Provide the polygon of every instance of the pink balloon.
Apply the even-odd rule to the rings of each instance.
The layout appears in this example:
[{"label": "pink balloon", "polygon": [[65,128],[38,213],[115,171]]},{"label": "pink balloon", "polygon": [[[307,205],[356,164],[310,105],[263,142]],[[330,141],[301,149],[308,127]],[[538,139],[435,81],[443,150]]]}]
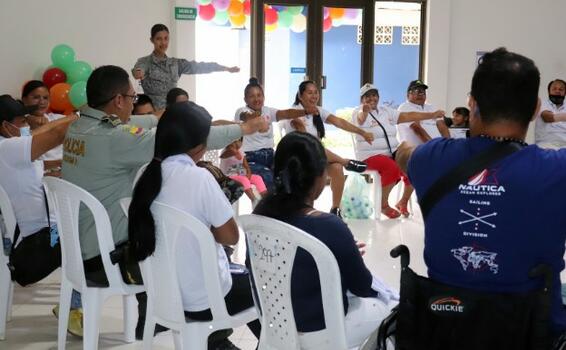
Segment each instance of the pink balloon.
[{"label": "pink balloon", "polygon": [[344,17],[348,19],[352,19],[353,20],[357,18],[359,14],[359,9],[355,9],[349,8],[345,10],[345,12]]},{"label": "pink balloon", "polygon": [[329,17],[330,13],[330,8],[326,7],[324,7],[323,10],[323,19],[327,19]]},{"label": "pink balloon", "polygon": [[230,0],[212,0],[212,4],[216,10],[222,11],[226,11],[228,8],[230,4]]}]

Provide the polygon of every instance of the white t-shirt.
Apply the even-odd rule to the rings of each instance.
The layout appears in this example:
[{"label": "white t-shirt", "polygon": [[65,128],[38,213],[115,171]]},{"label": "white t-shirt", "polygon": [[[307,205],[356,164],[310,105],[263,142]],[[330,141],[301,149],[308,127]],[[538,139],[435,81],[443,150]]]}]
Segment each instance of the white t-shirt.
[{"label": "white t-shirt", "polygon": [[[43,161],[48,160],[61,160],[63,157],[63,145],[59,145],[44,154],[38,159]],[[48,113],[44,116],[48,118],[49,122],[53,122],[54,121],[65,117],[64,115],[52,113]]]},{"label": "white t-shirt", "polygon": [[[423,143],[419,137],[411,130],[410,125],[414,122],[409,122],[405,123],[397,124],[398,132],[399,142],[405,141],[414,146],[417,146]],[[406,101],[398,107],[398,112],[433,112],[437,109],[432,105],[426,103],[422,106]],[[433,138],[441,137],[441,135],[436,124],[436,119],[428,119],[420,121],[420,124],[427,133]]]},{"label": "white t-shirt", "polygon": [[367,132],[371,132],[374,136],[374,140],[371,145],[367,142],[359,135],[355,134],[355,143],[354,147],[357,160],[364,160],[372,156],[380,154],[391,156],[387,142],[385,138],[383,130],[372,116],[376,118],[385,130],[391,147],[391,151],[395,151],[398,147],[397,132],[396,126],[399,118],[400,112],[389,107],[379,105],[377,110],[372,110],[368,115],[364,123],[360,125],[357,117],[361,107],[354,109],[351,119],[353,124]]},{"label": "white t-shirt", "polygon": [[240,149],[238,151],[241,155],[241,159],[236,158],[236,156],[232,156],[227,158],[220,158],[220,168],[224,174],[229,176],[236,175],[244,175],[246,174],[243,162],[245,156]]},{"label": "white t-shirt", "polygon": [[535,123],[535,143],[540,144],[542,143],[564,145],[566,148],[566,122],[558,122],[546,123],[542,118],[542,112],[547,111],[554,113],[566,113],[566,105],[564,104],[558,107],[548,99],[547,99],[541,103],[540,113],[537,117]]},{"label": "white t-shirt", "polygon": [[[265,132],[257,132],[253,134],[249,135],[244,135],[243,138],[242,149],[244,152],[255,151],[265,148],[274,148],[274,143],[273,128],[272,123],[277,121],[276,114],[279,110],[269,107],[263,106],[261,112],[261,116],[265,118],[269,124],[269,130]],[[240,107],[236,112],[234,118],[235,122],[240,122],[240,114],[243,112],[254,112],[248,107]]]},{"label": "white t-shirt", "polygon": [[[233,209],[215,179],[206,169],[198,167],[188,155],[177,155],[166,158],[162,163],[162,185],[161,190],[156,200],[181,210],[193,216],[200,221],[207,227],[220,227],[233,217]],[[175,250],[175,259],[184,310],[195,312],[209,309],[209,304],[202,269],[200,254],[197,241],[189,230],[179,233]],[[224,296],[228,293],[232,285],[232,280],[229,269],[229,262],[221,244],[216,243],[222,292]]]},{"label": "white t-shirt", "polygon": [[[314,125],[313,120],[313,115],[308,115],[295,119],[299,119],[305,124],[306,132],[307,132],[316,137],[318,137],[317,129]],[[330,112],[322,108],[317,106],[318,111],[321,118],[324,123],[326,123],[326,119],[332,114]],[[284,124],[282,124],[284,129],[287,134],[296,130],[291,126],[291,120],[285,120],[279,122]],[[304,110],[303,106],[299,105],[293,105],[292,108],[295,109]]]},{"label": "white t-shirt", "polygon": [[466,138],[467,137],[467,133],[469,130],[469,128],[463,127],[456,127],[452,128],[453,127],[449,128],[450,137],[456,139],[462,138]]},{"label": "white t-shirt", "polygon": [[[43,189],[42,180],[44,169],[42,161],[37,160],[32,162],[31,157],[31,153],[32,137],[28,136],[6,138],[0,137],[0,184],[7,193],[10,199],[20,231],[21,237],[26,237],[48,226],[48,222]],[[51,214],[50,219],[53,226],[55,222],[55,217]]]}]

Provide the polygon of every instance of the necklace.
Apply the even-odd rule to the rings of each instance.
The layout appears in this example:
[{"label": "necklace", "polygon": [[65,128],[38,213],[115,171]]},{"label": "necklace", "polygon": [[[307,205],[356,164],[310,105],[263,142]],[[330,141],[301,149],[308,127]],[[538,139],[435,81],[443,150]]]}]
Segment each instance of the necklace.
[{"label": "necklace", "polygon": [[512,142],[520,144],[522,146],[528,146],[528,144],[522,140],[515,138],[503,137],[493,136],[482,134],[480,134],[479,137],[480,137],[492,140],[499,142]]}]

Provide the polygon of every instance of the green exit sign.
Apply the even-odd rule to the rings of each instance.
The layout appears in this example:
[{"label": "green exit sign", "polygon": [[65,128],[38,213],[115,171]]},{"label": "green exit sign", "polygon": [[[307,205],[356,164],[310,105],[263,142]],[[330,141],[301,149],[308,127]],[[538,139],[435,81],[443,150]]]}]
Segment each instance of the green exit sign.
[{"label": "green exit sign", "polygon": [[178,20],[195,20],[197,16],[197,10],[196,8],[186,7],[175,7],[175,19]]}]

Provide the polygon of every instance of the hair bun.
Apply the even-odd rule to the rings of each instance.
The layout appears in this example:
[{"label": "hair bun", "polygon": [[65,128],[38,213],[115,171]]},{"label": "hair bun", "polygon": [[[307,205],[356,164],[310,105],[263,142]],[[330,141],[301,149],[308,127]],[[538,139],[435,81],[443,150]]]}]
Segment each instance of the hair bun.
[{"label": "hair bun", "polygon": [[259,85],[259,82],[257,78],[255,77],[251,77],[249,80],[249,84],[254,85]]}]

